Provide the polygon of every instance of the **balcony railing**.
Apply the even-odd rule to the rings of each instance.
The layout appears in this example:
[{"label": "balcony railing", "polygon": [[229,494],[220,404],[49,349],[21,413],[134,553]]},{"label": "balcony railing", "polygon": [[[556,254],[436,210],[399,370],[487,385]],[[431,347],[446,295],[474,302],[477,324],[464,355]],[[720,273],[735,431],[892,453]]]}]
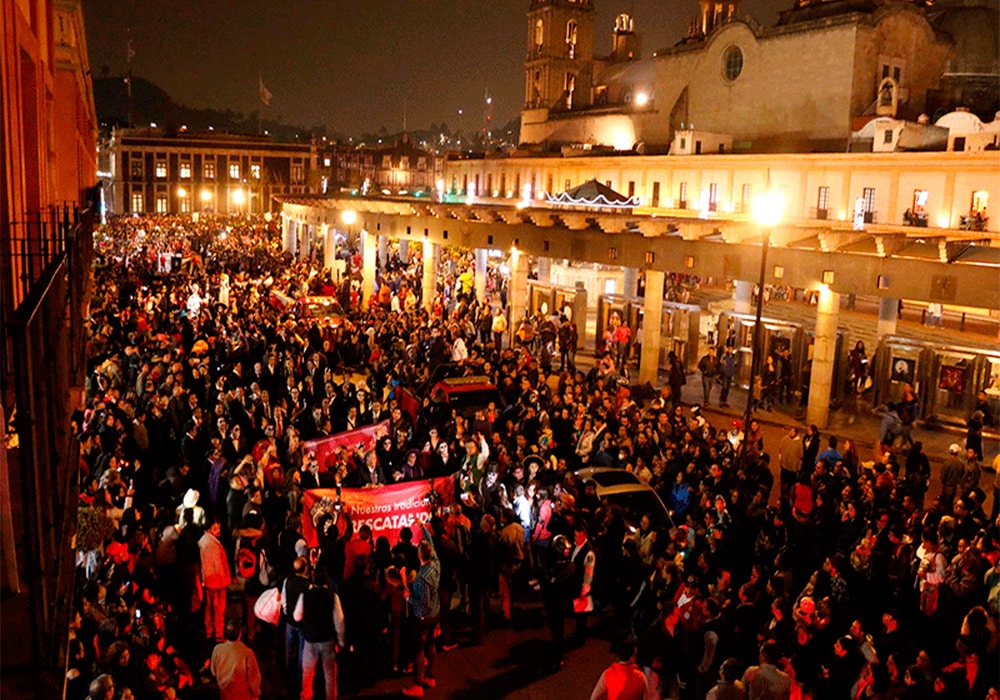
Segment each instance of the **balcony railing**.
[{"label": "balcony railing", "polygon": [[22,219],[11,222],[9,245],[10,262],[12,277],[12,295],[15,307],[28,296],[32,288],[41,280],[46,269],[67,250],[68,241],[80,222],[80,211],[75,207],[67,204],[26,215]]}]

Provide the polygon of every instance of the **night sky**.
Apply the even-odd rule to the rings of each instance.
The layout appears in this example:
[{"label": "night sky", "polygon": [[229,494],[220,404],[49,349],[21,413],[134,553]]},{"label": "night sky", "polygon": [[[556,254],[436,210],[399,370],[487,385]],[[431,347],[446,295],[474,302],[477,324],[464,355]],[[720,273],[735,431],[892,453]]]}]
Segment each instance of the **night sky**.
[{"label": "night sky", "polygon": [[[96,76],[107,66],[113,75],[125,73],[128,30],[131,26],[134,51],[133,72],[161,86],[178,102],[196,108],[208,107],[250,112],[258,108],[258,72],[273,95],[271,106],[263,108],[265,117],[303,126],[326,125],[331,132],[352,135],[376,131],[383,126],[391,133],[403,129],[404,101],[408,129],[427,128],[432,122],[470,131],[483,126],[486,90],[493,96],[494,122],[498,127],[517,115],[522,106],[527,0],[363,0],[359,2],[284,0],[130,0],[83,0],[91,67]],[[596,52],[608,54],[615,15],[634,9],[637,31],[643,36],[643,57],[684,37],[690,18],[698,14],[697,0],[596,0]],[[792,5],[791,0],[748,0],[743,10],[767,24],[774,22],[778,10]]]}]

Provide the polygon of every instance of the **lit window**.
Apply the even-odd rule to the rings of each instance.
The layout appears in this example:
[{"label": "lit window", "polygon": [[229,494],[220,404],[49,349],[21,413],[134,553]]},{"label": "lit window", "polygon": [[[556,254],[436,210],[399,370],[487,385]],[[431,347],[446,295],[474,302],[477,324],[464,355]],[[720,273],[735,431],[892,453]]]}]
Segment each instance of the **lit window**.
[{"label": "lit window", "polygon": [[330,167],[331,165],[331,160],[329,157],[325,157],[327,158],[324,158],[324,167]]},{"label": "lit window", "polygon": [[210,180],[214,180],[216,176],[216,163],[213,161],[205,161],[203,168],[204,179]]},{"label": "lit window", "polygon": [[155,166],[155,176],[158,178],[167,178],[167,165],[166,161],[156,161]]},{"label": "lit window", "polygon": [[253,179],[260,179],[261,175],[261,166],[258,164],[250,164],[250,174]]},{"label": "lit window", "polygon": [[168,199],[166,193],[158,193],[156,196],[155,205],[155,209],[156,213],[160,214],[164,214],[168,212]]},{"label": "lit window", "polygon": [[890,129],[885,129],[883,140],[884,144],[891,144],[893,141],[893,131]]},{"label": "lit window", "polygon": [[142,213],[144,210],[144,196],[142,192],[133,192],[131,195],[131,211],[135,213]]},{"label": "lit window", "polygon": [[830,190],[829,186],[820,186],[818,190],[817,209],[824,213],[828,210]]},{"label": "lit window", "polygon": [[681,182],[679,190],[679,208],[686,208],[687,204],[687,182]]},{"label": "lit window", "polygon": [[190,161],[182,161],[179,166],[179,174],[181,179],[190,179],[192,175],[192,170]]},{"label": "lit window", "polygon": [[736,46],[731,46],[723,53],[723,74],[725,79],[731,82],[736,80],[741,74],[744,62],[744,57],[741,49]]},{"label": "lit window", "polygon": [[304,181],[304,168],[302,164],[292,164],[291,169],[291,178],[292,182],[296,183],[300,183]]},{"label": "lit window", "polygon": [[130,167],[131,177],[134,179],[142,179],[143,175],[143,161],[139,158],[133,156],[130,162]]},{"label": "lit window", "polygon": [[571,59],[575,58],[578,38],[578,26],[576,20],[569,20],[566,27],[566,35],[565,40],[567,45],[568,57]]},{"label": "lit window", "polygon": [[185,196],[180,198],[180,213],[190,213],[192,209],[192,203],[190,197]]},{"label": "lit window", "polygon": [[544,23],[542,19],[537,19],[534,28],[534,42],[536,50],[542,48],[544,41]]},{"label": "lit window", "polygon": [[240,167],[239,163],[229,163],[229,175],[230,179],[234,179],[238,180],[240,177]]}]

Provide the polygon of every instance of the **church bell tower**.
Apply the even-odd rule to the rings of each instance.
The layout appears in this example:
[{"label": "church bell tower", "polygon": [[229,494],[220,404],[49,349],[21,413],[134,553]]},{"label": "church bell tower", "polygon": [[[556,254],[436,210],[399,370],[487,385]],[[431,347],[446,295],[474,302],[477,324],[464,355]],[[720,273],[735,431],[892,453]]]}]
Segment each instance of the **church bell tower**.
[{"label": "church bell tower", "polygon": [[525,109],[537,109],[570,110],[588,106],[590,102],[593,73],[594,11],[592,0],[533,0],[527,14],[527,55],[525,63],[526,90]]},{"label": "church bell tower", "polygon": [[739,10],[738,0],[700,0],[701,18],[700,22],[702,35],[707,36],[716,28],[737,18]]}]

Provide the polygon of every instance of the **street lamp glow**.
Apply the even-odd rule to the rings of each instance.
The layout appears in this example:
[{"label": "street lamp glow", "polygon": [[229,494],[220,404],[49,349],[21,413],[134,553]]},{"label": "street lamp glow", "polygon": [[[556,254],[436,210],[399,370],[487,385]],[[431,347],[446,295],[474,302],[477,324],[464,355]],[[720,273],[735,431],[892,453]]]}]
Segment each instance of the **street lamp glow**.
[{"label": "street lamp glow", "polygon": [[232,193],[232,200],[235,205],[240,206],[244,204],[245,200],[245,196],[242,188],[236,188]]},{"label": "street lamp glow", "polygon": [[635,102],[636,106],[641,107],[646,106],[649,101],[649,97],[647,93],[643,92],[636,93]]},{"label": "street lamp glow", "polygon": [[178,197],[183,198],[187,198],[188,194],[187,190],[183,187],[178,187],[177,192]]},{"label": "street lamp glow", "polygon": [[212,197],[212,193],[207,189],[202,189],[200,196],[202,201],[206,204],[211,201]]},{"label": "street lamp glow", "polygon": [[754,200],[752,210],[754,220],[762,226],[774,226],[781,220],[783,213],[785,202],[783,196],[778,192],[771,190],[767,190]]},{"label": "street lamp glow", "polygon": [[341,214],[341,219],[344,224],[348,226],[352,225],[356,222],[357,218],[357,213],[353,210],[344,210]]}]

